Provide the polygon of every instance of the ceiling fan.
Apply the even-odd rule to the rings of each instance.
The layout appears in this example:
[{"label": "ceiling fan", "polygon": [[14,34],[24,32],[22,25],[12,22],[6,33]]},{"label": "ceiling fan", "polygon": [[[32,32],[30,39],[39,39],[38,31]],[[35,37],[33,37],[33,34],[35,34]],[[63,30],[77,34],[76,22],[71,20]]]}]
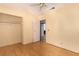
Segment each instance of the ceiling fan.
[{"label": "ceiling fan", "polygon": [[[47,3],[37,3],[32,5],[37,6],[41,9],[40,10],[44,8],[45,6],[47,8],[49,4]],[[50,9],[51,10],[56,8],[54,7],[53,5]]]}]

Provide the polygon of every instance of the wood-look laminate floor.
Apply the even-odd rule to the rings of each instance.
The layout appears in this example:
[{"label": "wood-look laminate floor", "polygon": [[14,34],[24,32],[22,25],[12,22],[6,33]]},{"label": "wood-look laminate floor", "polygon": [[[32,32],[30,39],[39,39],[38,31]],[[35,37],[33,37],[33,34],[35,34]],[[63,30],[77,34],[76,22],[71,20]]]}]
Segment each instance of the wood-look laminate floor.
[{"label": "wood-look laminate floor", "polygon": [[57,47],[44,42],[35,42],[37,43],[26,44],[28,45],[23,45],[19,43],[20,44],[9,45],[11,46],[1,47],[0,50],[0,56],[79,56],[79,54],[66,50],[62,48]]}]

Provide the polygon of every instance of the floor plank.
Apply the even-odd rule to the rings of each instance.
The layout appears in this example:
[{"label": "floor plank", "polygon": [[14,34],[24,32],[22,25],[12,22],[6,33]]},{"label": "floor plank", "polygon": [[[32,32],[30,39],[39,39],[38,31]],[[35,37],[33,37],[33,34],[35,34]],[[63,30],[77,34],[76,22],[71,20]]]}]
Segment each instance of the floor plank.
[{"label": "floor plank", "polygon": [[23,45],[19,43],[20,44],[16,44],[4,47],[0,47],[0,56],[79,56],[79,54],[77,53],[75,53],[65,49],[57,47],[53,45],[47,44],[49,43],[41,42],[35,42],[37,43],[26,44],[28,45]]}]

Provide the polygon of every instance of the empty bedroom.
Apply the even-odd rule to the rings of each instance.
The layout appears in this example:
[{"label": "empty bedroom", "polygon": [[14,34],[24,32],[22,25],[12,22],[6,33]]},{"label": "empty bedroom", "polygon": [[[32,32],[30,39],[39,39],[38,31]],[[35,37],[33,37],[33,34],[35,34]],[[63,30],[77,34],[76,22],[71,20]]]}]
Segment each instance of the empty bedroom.
[{"label": "empty bedroom", "polygon": [[79,56],[79,3],[71,3],[73,4],[69,3],[65,4],[66,3],[0,3],[0,56]]}]

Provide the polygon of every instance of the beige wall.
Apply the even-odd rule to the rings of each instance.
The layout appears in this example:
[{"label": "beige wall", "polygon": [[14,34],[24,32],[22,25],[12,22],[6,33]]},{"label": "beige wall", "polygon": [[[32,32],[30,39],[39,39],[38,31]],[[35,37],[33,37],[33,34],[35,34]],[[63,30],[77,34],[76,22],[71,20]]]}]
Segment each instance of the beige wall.
[{"label": "beige wall", "polygon": [[62,4],[64,5],[59,8],[57,8],[53,10],[47,11],[49,12],[45,14],[46,19],[46,23],[47,33],[46,31],[47,35],[46,33],[47,38],[46,36],[46,42],[51,44],[56,45],[60,47],[62,47],[69,50],[79,53],[79,4]]}]

